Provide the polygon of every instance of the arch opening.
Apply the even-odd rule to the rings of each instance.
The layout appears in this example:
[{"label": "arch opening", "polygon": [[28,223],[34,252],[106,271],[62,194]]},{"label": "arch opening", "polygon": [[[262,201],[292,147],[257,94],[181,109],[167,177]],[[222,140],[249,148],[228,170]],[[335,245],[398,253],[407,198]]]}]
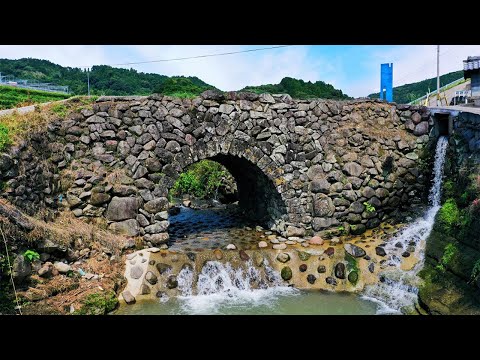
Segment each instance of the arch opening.
[{"label": "arch opening", "polygon": [[[205,198],[201,199],[201,194],[183,194],[179,197],[172,197],[171,200],[178,205],[169,211],[169,246],[186,248],[185,246],[196,248],[220,247],[237,241],[237,247],[250,248],[243,236],[256,243],[262,239],[263,232],[259,232],[254,239],[252,234],[244,234],[242,230],[254,231],[258,225],[267,230],[274,228],[277,223],[287,218],[287,209],[284,201],[272,182],[257,165],[243,158],[231,155],[218,154],[207,159],[214,164],[220,164],[227,172],[224,177],[233,179],[236,186],[235,192],[229,194],[224,191],[210,191]],[[170,189],[169,193],[174,196],[178,181],[187,174],[192,165],[201,163],[197,162],[185,168],[178,178],[176,183]],[[230,189],[235,186],[229,185]],[[213,240],[209,244],[208,240]]]}]

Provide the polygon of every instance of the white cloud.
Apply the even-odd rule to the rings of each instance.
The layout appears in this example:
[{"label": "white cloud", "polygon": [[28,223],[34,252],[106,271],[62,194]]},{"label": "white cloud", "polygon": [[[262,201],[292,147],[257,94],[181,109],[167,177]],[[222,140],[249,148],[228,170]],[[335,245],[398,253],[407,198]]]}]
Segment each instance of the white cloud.
[{"label": "white cloud", "polygon": [[[134,66],[141,71],[160,73],[171,76],[176,75],[195,76],[223,90],[237,90],[249,85],[257,85],[271,83],[278,83],[283,77],[287,76],[315,81],[319,79],[315,68],[318,64],[310,62],[308,58],[308,46],[296,46],[289,48],[283,48],[256,52],[187,60],[156,63]],[[151,59],[164,59],[244,50],[248,47],[236,46],[130,46],[138,54],[138,58]],[[261,46],[248,48],[257,48]]]},{"label": "white cloud", "polygon": [[30,57],[28,58],[46,59],[54,63],[64,66],[77,67],[86,66],[90,64],[101,64],[108,63],[110,60],[107,55],[105,46],[99,45],[0,45],[0,58],[18,59]]}]

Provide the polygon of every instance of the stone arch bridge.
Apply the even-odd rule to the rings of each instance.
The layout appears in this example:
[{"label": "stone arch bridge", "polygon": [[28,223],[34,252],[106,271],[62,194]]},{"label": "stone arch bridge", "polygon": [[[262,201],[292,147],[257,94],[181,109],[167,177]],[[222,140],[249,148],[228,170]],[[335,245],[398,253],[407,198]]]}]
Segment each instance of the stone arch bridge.
[{"label": "stone arch bridge", "polygon": [[358,233],[377,226],[383,221],[422,201],[428,180],[421,160],[429,155],[426,150],[433,123],[427,108],[368,100],[339,101],[319,100],[294,100],[288,95],[241,93],[224,94],[208,91],[193,99],[179,99],[155,94],[148,97],[102,97],[89,109],[84,109],[52,122],[44,133],[32,134],[28,139],[0,157],[1,196],[31,214],[41,209],[64,207],[80,219],[105,218],[111,229],[132,236],[143,236],[144,240],[154,245],[167,242],[168,236],[168,192],[181,172],[189,165],[203,159],[212,159],[226,166],[237,181],[241,207],[262,224],[287,236],[301,236],[332,228]]}]

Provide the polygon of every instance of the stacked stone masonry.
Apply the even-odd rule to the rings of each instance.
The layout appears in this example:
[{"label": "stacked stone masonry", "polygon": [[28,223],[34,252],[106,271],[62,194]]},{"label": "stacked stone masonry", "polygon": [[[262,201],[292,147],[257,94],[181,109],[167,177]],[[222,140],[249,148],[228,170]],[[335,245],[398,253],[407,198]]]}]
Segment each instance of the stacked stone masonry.
[{"label": "stacked stone masonry", "polygon": [[338,101],[322,100],[294,100],[288,95],[241,93],[221,94],[210,90],[193,99],[179,99],[156,94],[148,97],[128,98],[105,97],[97,100],[92,110],[86,109],[50,123],[46,134],[32,134],[31,138],[0,155],[0,181],[4,185],[0,195],[31,214],[40,209],[66,207],[78,218],[105,218],[110,229],[131,236],[140,236],[154,246],[168,241],[168,192],[181,172],[189,165],[203,159],[213,159],[225,165],[237,180],[241,207],[268,226],[286,236],[301,236],[334,227],[347,226],[352,233],[362,233],[367,228],[373,228],[402,208],[406,209],[421,202],[426,190],[426,178],[420,164],[428,139],[430,113],[425,107],[390,104],[371,100]]}]

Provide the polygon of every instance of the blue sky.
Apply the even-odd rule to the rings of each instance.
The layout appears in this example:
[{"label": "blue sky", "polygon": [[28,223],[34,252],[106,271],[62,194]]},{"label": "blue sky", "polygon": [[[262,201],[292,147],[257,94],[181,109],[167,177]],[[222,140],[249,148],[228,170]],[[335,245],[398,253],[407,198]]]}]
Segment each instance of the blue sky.
[{"label": "blue sky", "polygon": [[[436,76],[436,45],[295,45],[289,47],[248,53],[189,60],[122,66],[140,71],[171,75],[197,76],[203,80],[223,90],[237,90],[248,85],[257,85],[269,83],[277,83],[286,76],[313,81],[321,80],[333,85],[353,97],[365,96],[378,91],[381,63],[394,62],[394,86],[417,81]],[[266,47],[270,45],[128,45],[0,45],[0,58],[16,59],[26,57],[46,59],[64,66],[80,67],[98,64],[114,64],[155,60],[237,51]],[[440,70],[441,74],[462,69],[462,60],[469,55],[480,55],[480,45],[441,45]]]}]

